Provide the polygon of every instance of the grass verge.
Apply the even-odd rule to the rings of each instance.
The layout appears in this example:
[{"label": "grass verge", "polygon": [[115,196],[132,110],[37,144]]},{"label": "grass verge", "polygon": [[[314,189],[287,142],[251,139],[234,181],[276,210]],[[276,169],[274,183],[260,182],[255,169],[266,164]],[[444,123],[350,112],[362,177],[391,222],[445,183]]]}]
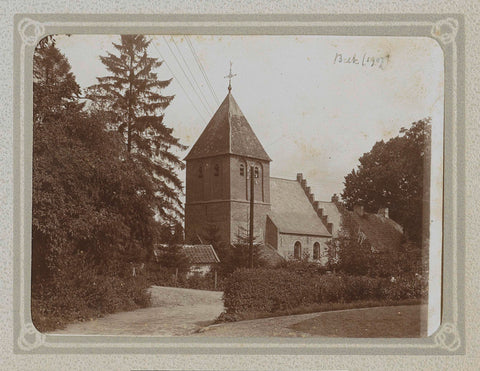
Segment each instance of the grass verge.
[{"label": "grass verge", "polygon": [[362,308],[395,306],[408,305],[417,305],[421,304],[426,300],[416,299],[390,300],[364,300],[345,303],[330,303],[314,304],[301,306],[287,310],[272,312],[247,312],[231,314],[224,312],[215,320],[215,323],[231,322],[256,319],[274,317],[321,312],[326,312],[350,309]]},{"label": "grass verge", "polygon": [[402,305],[404,306],[366,308],[363,310],[359,310],[323,313],[316,317],[305,320],[290,326],[288,328],[315,336],[367,338],[412,338],[426,336],[427,330],[427,305]]}]

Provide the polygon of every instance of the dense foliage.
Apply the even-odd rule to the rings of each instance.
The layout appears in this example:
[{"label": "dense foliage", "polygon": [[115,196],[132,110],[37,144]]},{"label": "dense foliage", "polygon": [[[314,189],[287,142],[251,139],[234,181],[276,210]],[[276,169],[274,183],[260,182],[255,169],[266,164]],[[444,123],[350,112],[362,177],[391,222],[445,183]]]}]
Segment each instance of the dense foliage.
[{"label": "dense foliage", "polygon": [[402,225],[409,239],[418,244],[422,243],[422,238],[427,239],[428,228],[424,228],[424,223],[429,221],[428,213],[430,165],[430,139],[431,134],[430,117],[413,123],[409,129],[401,128],[399,136],[391,139],[387,142],[381,141],[376,143],[371,150],[360,158],[358,168],[351,171],[345,178],[345,187],[341,196],[346,207],[351,211],[355,204],[363,205],[366,212],[376,212],[380,208],[390,208],[390,217]]},{"label": "dense foliage", "polygon": [[96,110],[85,111],[78,99],[80,91],[66,59],[55,46],[54,38],[49,37],[39,44],[34,55],[33,199],[32,232],[32,315],[35,325],[41,330],[50,330],[70,320],[87,318],[119,310],[124,310],[147,305],[149,298],[145,290],[149,282],[140,275],[132,276],[133,269],[152,258],[153,244],[161,228],[155,217],[155,205],[151,197],[158,189],[157,179],[150,174],[139,160],[129,155],[122,134],[108,129],[110,115],[108,111]]},{"label": "dense foliage", "polygon": [[425,287],[422,280],[414,276],[406,276],[393,282],[387,279],[362,276],[336,275],[330,275],[307,272],[300,273],[292,270],[280,269],[264,269],[240,269],[234,272],[227,281],[224,293],[224,303],[227,314],[254,312],[265,312],[272,313],[292,310],[300,306],[314,304],[351,302],[359,300],[377,299],[382,300],[399,300],[411,298],[422,298],[425,294]]},{"label": "dense foliage", "polygon": [[[233,245],[221,240],[218,226],[214,224],[207,224],[201,236],[201,240],[193,241],[196,243],[203,243],[212,245],[220,261],[215,267],[221,279],[223,279],[227,277],[237,269],[240,268],[248,267],[250,263],[249,256],[249,239],[248,232],[244,229],[240,229],[240,232],[236,236],[237,242]],[[254,267],[261,267],[266,265],[266,263],[259,252],[259,246],[256,241],[258,237],[254,235],[253,264]]]},{"label": "dense foliage", "polygon": [[149,57],[147,50],[150,42],[144,35],[121,35],[121,43],[113,43],[116,54],[108,52],[106,56],[100,58],[110,75],[97,78],[99,83],[89,88],[88,95],[94,103],[95,108],[108,113],[108,124],[110,128],[119,131],[126,143],[126,149],[131,159],[150,177],[155,180],[149,188],[140,189],[149,199],[149,204],[164,221],[174,221],[181,217],[183,209],[180,199],[182,192],[182,183],[175,170],[184,168],[183,162],[173,153],[172,149],[182,149],[186,148],[172,134],[173,130],[164,124],[164,112],[174,97],[162,95],[162,90],[170,84],[171,80],[159,80],[156,71],[163,63],[155,58]]}]

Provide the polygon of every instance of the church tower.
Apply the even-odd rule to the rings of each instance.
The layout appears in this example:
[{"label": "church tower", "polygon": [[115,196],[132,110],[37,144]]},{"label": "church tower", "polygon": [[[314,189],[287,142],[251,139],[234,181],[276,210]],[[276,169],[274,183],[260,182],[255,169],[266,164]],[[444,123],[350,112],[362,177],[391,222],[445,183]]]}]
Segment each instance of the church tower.
[{"label": "church tower", "polygon": [[229,85],[229,91],[226,97],[186,157],[186,192],[185,215],[185,233],[187,242],[203,239],[213,225],[218,228],[218,235],[224,243],[237,243],[239,236],[248,237],[250,201],[250,168],[254,167],[254,234],[258,243],[264,241],[266,215],[270,208],[270,159],[236,102],[231,92],[231,85]]}]

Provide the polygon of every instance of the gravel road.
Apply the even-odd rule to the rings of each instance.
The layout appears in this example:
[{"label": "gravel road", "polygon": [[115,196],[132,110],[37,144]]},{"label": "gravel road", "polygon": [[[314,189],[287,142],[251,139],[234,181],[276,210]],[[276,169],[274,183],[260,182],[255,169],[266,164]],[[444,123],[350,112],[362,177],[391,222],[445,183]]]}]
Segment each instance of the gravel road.
[{"label": "gravel road", "polygon": [[152,307],[134,310],[134,311],[114,313],[94,320],[70,324],[64,330],[56,330],[54,334],[111,335],[144,335],[167,336],[186,336],[209,324],[223,311],[222,292],[154,286],[149,289],[152,295]]}]

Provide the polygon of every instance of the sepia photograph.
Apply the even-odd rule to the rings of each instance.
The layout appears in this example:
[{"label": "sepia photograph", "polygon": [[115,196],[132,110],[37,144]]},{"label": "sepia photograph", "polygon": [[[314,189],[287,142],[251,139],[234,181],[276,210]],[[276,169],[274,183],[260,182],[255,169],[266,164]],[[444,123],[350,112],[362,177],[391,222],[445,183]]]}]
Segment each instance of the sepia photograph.
[{"label": "sepia photograph", "polygon": [[135,335],[177,337],[251,337],[420,338],[432,335],[440,325],[441,308],[444,115],[444,53],[436,40],[426,37],[287,35],[142,35],[53,34],[40,40],[33,53],[33,113],[31,309],[32,323],[40,333],[70,335]]}]

